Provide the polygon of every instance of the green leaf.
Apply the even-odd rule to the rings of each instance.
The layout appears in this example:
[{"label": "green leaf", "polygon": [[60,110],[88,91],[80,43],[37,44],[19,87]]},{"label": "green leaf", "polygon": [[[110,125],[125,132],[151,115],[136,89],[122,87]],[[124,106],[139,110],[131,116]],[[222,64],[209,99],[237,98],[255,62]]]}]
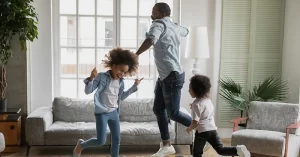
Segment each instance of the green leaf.
[{"label": "green leaf", "polygon": [[4,59],[9,59],[11,49],[4,48],[6,46],[10,45],[10,41],[14,35],[18,35],[21,48],[24,50],[26,49],[26,40],[28,40],[32,41],[38,37],[38,30],[37,26],[38,22],[38,15],[35,10],[35,9],[32,5],[32,0],[9,0],[5,1],[0,1],[0,43],[5,45],[0,47],[2,49],[1,58],[0,56],[2,65],[3,64],[9,62]]},{"label": "green leaf", "polygon": [[253,101],[280,101],[284,100],[287,96],[289,90],[287,81],[283,81],[277,78],[277,79],[272,76],[266,78],[263,82],[258,85],[253,86],[253,87],[252,91],[247,91],[243,92],[241,85],[235,82],[230,78],[222,79],[221,78],[219,82],[220,88],[220,96],[227,104],[228,105],[235,109],[242,111],[247,111],[249,107],[250,102]]},{"label": "green leaf", "polygon": [[226,80],[220,79],[219,83],[222,88],[232,92],[232,93],[241,94],[242,92],[242,87],[238,84],[234,82],[231,78],[226,78]]},{"label": "green leaf", "polygon": [[281,79],[277,78],[276,78],[273,76],[266,78],[262,83],[258,85],[257,89],[255,94],[264,101],[272,100],[273,101],[281,101],[285,99],[286,99],[288,92],[288,85],[287,81],[281,81]]},{"label": "green leaf", "polygon": [[[38,30],[37,26],[38,22],[38,15],[35,10],[35,9],[32,5],[33,0],[1,0],[0,3],[0,66],[5,67],[11,57],[13,57],[13,53],[11,49],[11,41],[12,37],[16,35],[19,36],[19,42],[22,50],[26,50],[26,41],[28,40],[32,41],[38,37]],[[0,82],[6,84],[6,79],[2,80],[0,76]],[[1,94],[6,91],[1,91]]]}]

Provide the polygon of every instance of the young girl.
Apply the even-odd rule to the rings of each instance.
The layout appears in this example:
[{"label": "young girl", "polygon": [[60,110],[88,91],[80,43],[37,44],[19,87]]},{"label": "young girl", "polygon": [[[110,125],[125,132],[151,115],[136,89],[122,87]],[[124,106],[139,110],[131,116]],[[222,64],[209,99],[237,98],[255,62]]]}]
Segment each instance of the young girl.
[{"label": "young girl", "polygon": [[128,50],[124,50],[120,48],[117,48],[110,51],[108,55],[105,55],[106,59],[103,61],[105,66],[106,67],[111,69],[106,72],[97,73],[96,67],[93,69],[90,76],[84,80],[85,85],[85,93],[88,94],[92,93],[93,91],[97,89],[94,96],[97,137],[98,138],[92,138],[86,141],[79,139],[75,148],[73,152],[73,157],[79,157],[83,149],[90,147],[101,146],[105,144],[106,140],[106,135],[107,123],[111,133],[112,140],[111,141],[111,157],[118,157],[119,153],[120,135],[120,128],[118,108],[120,101],[125,99],[131,94],[137,91],[137,87],[142,79],[136,79],[134,84],[131,88],[124,92],[124,84],[123,77],[127,75],[131,76],[137,72],[138,66],[138,56]]},{"label": "young girl", "polygon": [[192,98],[196,98],[191,105],[192,115],[192,124],[185,130],[189,133],[194,129],[196,130],[194,142],[193,157],[202,157],[203,151],[204,145],[205,147],[206,142],[209,142],[219,155],[228,156],[236,156],[238,155],[244,157],[250,157],[250,153],[244,145],[239,145],[235,147],[224,147],[216,130],[217,128],[215,124],[214,117],[214,108],[212,103],[208,96],[211,86],[210,80],[208,77],[201,75],[196,75],[191,78],[189,88],[189,92]]}]

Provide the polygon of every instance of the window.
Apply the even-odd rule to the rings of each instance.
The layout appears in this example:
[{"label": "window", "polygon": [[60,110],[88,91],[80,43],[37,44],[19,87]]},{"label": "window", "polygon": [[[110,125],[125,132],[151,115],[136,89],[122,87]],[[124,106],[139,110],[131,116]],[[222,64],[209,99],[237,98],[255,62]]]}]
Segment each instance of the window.
[{"label": "window", "polygon": [[[74,98],[93,98],[93,94],[85,95],[84,90],[84,85],[83,80],[90,75],[91,70],[95,67],[97,67],[98,72],[106,71],[102,63],[105,54],[111,49],[118,46],[135,52],[145,38],[145,33],[148,31],[152,21],[150,17],[153,5],[157,2],[165,2],[169,4],[172,10],[171,19],[178,22],[178,10],[179,0],[56,0],[54,11],[54,41],[55,54],[54,56],[55,96],[64,96]],[[157,73],[153,58],[152,48],[140,56],[139,60],[140,64],[139,69],[138,76],[125,78],[125,90],[132,86],[136,77],[140,78],[144,77],[143,81],[139,86],[139,91],[129,96],[132,98],[149,98],[153,97],[154,86],[157,77]]]}]

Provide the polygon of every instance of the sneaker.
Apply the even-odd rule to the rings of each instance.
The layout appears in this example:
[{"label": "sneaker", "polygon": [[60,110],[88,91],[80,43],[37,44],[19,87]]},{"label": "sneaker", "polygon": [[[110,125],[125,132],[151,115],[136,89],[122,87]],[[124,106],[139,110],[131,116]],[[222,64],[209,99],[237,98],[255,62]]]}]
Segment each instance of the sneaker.
[{"label": "sneaker", "polygon": [[158,152],[152,155],[151,157],[166,157],[164,156],[175,154],[176,152],[173,146],[172,145],[170,146],[163,146],[162,141],[160,144],[160,148]]},{"label": "sneaker", "polygon": [[73,157],[80,157],[81,153],[77,154],[75,150],[78,146],[79,145],[84,141],[83,139],[79,139],[77,142],[77,143],[73,151]]},{"label": "sneaker", "polygon": [[241,157],[250,157],[251,156],[249,151],[247,149],[245,145],[239,145],[235,148],[237,148],[237,154]]}]

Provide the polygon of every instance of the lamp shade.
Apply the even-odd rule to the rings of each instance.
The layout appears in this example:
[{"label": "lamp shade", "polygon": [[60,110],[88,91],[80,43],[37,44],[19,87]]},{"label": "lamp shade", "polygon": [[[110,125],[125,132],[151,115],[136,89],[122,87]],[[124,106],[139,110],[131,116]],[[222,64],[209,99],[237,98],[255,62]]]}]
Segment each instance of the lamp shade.
[{"label": "lamp shade", "polygon": [[209,50],[208,39],[207,27],[193,26],[194,27],[189,27],[189,33],[187,41],[186,49],[185,58],[191,58],[195,59],[202,58],[210,58]]}]

